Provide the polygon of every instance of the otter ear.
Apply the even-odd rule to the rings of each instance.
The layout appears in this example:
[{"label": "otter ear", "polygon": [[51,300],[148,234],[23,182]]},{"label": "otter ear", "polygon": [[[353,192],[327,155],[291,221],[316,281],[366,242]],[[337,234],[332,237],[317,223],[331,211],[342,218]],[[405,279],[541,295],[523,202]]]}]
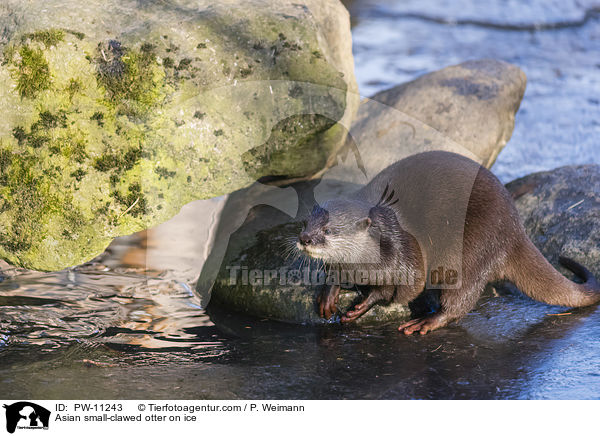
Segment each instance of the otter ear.
[{"label": "otter ear", "polygon": [[356,222],[356,227],[360,230],[366,230],[370,227],[372,223],[371,218],[367,217],[361,219]]}]

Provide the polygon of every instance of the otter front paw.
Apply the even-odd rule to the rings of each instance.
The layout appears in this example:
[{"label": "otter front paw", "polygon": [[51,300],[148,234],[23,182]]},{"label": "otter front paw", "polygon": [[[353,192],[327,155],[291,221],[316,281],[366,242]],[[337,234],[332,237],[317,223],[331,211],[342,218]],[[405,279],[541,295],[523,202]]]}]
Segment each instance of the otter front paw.
[{"label": "otter front paw", "polygon": [[354,321],[368,311],[370,307],[366,301],[356,305],[355,306],[354,310],[349,310],[341,319],[341,323],[346,323]]},{"label": "otter front paw", "polygon": [[340,288],[334,285],[329,288],[328,290],[324,290],[319,296],[317,300],[319,308],[319,314],[322,318],[329,319],[333,314],[337,313],[338,309],[336,305],[339,299],[339,294]]}]

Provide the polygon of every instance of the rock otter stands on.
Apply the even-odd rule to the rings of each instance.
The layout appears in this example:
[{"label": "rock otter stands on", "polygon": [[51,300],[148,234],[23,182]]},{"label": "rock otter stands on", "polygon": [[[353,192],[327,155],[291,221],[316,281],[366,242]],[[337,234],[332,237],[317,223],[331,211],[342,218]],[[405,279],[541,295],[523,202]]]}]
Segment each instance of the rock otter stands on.
[{"label": "rock otter stands on", "polygon": [[[342,322],[354,321],[377,303],[395,301],[404,305],[413,300],[426,288],[440,288],[440,310],[424,318],[411,320],[398,328],[407,335],[418,331],[424,334],[461,318],[474,307],[487,282],[499,280],[511,281],[528,296],[549,304],[573,307],[590,305],[600,301],[600,285],[588,270],[573,260],[561,257],[560,263],[585,280],[584,284],[573,283],[555,270],[527,237],[509,193],[492,173],[472,160],[457,154],[440,151],[432,151],[411,156],[386,168],[364,187],[348,198],[330,200],[314,208],[298,240],[297,248],[309,257],[321,259],[330,267],[346,274],[360,273],[371,290],[363,301],[340,318]],[[335,283],[324,291],[319,298],[320,315],[327,318],[337,311],[336,304],[341,284]]]}]

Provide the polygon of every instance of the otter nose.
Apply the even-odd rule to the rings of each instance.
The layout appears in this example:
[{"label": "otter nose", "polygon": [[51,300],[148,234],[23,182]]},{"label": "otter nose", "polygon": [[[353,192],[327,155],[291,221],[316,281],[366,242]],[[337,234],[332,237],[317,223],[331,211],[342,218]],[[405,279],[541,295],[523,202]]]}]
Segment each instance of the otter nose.
[{"label": "otter nose", "polygon": [[303,245],[307,245],[311,244],[311,240],[310,235],[306,232],[302,232],[299,236],[300,243]]}]

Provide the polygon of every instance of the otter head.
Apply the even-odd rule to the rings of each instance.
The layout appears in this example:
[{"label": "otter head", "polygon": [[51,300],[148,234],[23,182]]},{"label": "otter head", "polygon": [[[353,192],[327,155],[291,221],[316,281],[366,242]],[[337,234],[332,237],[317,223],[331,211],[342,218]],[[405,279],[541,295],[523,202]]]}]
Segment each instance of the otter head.
[{"label": "otter head", "polygon": [[345,264],[378,262],[380,245],[379,234],[373,220],[376,216],[373,211],[379,207],[372,207],[368,204],[360,201],[336,199],[328,201],[321,206],[315,205],[307,221],[304,230],[298,235],[297,248],[305,254],[313,258],[321,259],[327,263],[341,263]]}]

